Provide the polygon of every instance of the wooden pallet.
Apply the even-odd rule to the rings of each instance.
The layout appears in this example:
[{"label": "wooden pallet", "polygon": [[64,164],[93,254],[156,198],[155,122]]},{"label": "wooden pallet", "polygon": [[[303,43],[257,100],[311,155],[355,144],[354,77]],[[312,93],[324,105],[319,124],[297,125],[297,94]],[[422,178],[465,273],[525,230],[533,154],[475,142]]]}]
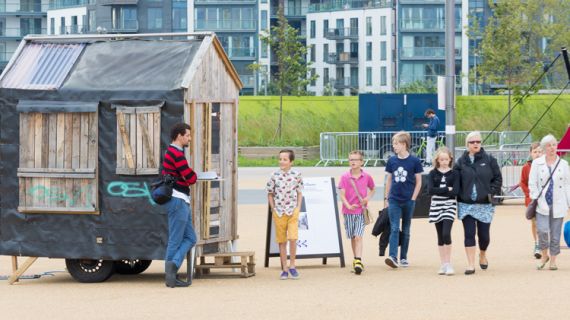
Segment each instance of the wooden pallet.
[{"label": "wooden pallet", "polygon": [[[245,278],[250,277],[255,275],[255,257],[254,259],[255,252],[230,252],[226,253],[221,253],[207,254],[200,256],[199,263],[195,265],[195,269],[196,277],[200,277],[202,275],[210,274],[210,270],[214,268],[237,269],[240,271],[240,276]],[[232,262],[232,257],[240,257],[240,262]],[[215,262],[207,262],[206,258],[213,258]]]}]

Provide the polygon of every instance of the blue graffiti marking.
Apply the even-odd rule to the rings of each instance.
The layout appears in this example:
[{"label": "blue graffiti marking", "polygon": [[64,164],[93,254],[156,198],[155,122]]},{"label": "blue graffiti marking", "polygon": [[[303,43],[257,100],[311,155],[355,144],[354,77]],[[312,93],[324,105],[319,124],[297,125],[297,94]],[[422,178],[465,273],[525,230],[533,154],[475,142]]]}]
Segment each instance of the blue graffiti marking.
[{"label": "blue graffiti marking", "polygon": [[151,196],[150,189],[146,182],[132,182],[114,181],[108,184],[107,191],[109,195],[117,197],[132,198],[148,198],[149,204],[156,205]]}]

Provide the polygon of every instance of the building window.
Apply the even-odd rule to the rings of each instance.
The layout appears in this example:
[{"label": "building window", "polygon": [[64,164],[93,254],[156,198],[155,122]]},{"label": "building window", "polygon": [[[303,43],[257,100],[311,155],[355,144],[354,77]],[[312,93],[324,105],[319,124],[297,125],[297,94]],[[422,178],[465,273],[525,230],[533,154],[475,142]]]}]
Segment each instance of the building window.
[{"label": "building window", "polygon": [[358,35],[358,18],[350,18],[350,35]]},{"label": "building window", "polygon": [[387,84],[387,68],[383,66],[383,67],[380,68],[380,85],[382,86],[386,86]]},{"label": "building window", "polygon": [[129,175],[152,175],[158,173],[160,164],[160,112],[162,105],[158,105],[141,107],[127,107],[119,105],[112,105],[116,108],[117,130],[117,138],[116,145],[117,151],[116,170],[116,174]]},{"label": "building window", "polygon": [[367,36],[371,36],[372,34],[372,17],[366,17],[366,34]]},{"label": "building window", "polygon": [[268,29],[267,26],[267,14],[268,16],[267,10],[261,10],[261,29],[262,31],[266,31]]},{"label": "building window", "polygon": [[316,45],[311,45],[310,48],[310,61],[312,62],[316,62]]},{"label": "building window", "polygon": [[366,45],[366,61],[371,61],[372,59],[372,42],[367,42]]},{"label": "building window", "polygon": [[112,9],[112,30],[138,30],[137,7],[133,6],[113,6]]},{"label": "building window", "polygon": [[387,57],[387,54],[386,41],[381,41],[380,44],[380,60],[382,61],[386,61]]},{"label": "building window", "polygon": [[[66,34],[66,24],[65,17],[61,17],[60,20],[60,34]],[[23,35],[23,30],[22,33]]]},{"label": "building window", "polygon": [[[50,18],[50,35],[55,35],[55,18],[51,17],[53,18]],[[0,35],[2,35],[4,30],[4,28],[2,23],[0,20]]]},{"label": "building window", "polygon": [[366,70],[366,86],[372,86],[372,67],[367,67]]},{"label": "building window", "polygon": [[157,30],[162,29],[162,25],[163,25],[162,21],[162,17],[163,13],[162,8],[148,8],[147,15],[148,19],[147,21],[149,30]]},{"label": "building window", "polygon": [[329,22],[326,18],[323,22],[323,37],[327,35],[329,27]]},{"label": "building window", "polygon": [[387,34],[386,17],[387,16],[381,16],[380,19],[380,35],[385,35]]},{"label": "building window", "polygon": [[328,85],[330,81],[329,76],[329,68],[324,68],[323,71],[323,86],[327,86],[327,83]]},{"label": "building window", "polygon": [[310,38],[315,38],[316,36],[316,21],[312,20],[314,21],[310,21]]},{"label": "building window", "polygon": [[173,32],[185,32],[188,30],[187,17],[187,1],[174,0],[172,3],[172,28]]},{"label": "building window", "polygon": [[96,11],[94,10],[89,10],[87,11],[88,21],[88,30],[92,32],[96,31],[97,27],[96,22]]},{"label": "building window", "polygon": [[19,202],[18,211],[22,212],[45,213],[63,213],[67,214],[80,213],[98,214],[98,183],[97,178],[98,156],[98,123],[97,112],[58,112],[23,112],[19,114],[22,127],[28,129],[20,131],[20,159],[17,174],[19,181]]},{"label": "building window", "polygon": [[323,47],[323,62],[327,62],[328,61],[329,53],[329,44],[324,44]]},{"label": "building window", "polygon": [[311,68],[311,75],[312,79],[310,84],[311,86],[315,86],[316,84],[316,79],[315,74],[316,76],[316,70],[315,68]]}]

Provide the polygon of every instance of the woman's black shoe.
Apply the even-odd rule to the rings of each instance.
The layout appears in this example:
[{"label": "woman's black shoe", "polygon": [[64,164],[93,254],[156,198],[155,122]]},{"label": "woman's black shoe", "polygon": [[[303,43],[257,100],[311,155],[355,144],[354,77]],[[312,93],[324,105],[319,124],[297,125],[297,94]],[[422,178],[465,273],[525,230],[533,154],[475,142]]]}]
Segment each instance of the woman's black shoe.
[{"label": "woman's black shoe", "polygon": [[486,270],[488,268],[488,264],[480,264],[480,266],[482,270]]},{"label": "woman's black shoe", "polygon": [[475,274],[475,269],[469,269],[465,270],[465,275],[470,275]]}]

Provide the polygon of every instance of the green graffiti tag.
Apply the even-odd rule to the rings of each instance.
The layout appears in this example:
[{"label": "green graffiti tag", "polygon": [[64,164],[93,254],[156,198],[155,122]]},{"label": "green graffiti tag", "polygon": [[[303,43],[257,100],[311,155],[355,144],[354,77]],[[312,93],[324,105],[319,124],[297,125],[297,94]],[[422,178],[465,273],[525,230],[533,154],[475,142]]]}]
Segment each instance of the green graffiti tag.
[{"label": "green graffiti tag", "polygon": [[114,181],[109,183],[107,187],[107,191],[109,195],[117,197],[132,198],[147,198],[150,204],[156,205],[151,196],[150,189],[146,182],[130,182],[118,181]]},{"label": "green graffiti tag", "polygon": [[80,203],[84,203],[88,204],[92,202],[92,186],[87,186],[80,188],[75,188],[70,192],[67,191],[65,187],[48,187],[41,185],[36,185],[29,189],[27,193],[35,202],[42,202],[51,205],[56,205],[59,203],[65,203],[72,207]]}]

